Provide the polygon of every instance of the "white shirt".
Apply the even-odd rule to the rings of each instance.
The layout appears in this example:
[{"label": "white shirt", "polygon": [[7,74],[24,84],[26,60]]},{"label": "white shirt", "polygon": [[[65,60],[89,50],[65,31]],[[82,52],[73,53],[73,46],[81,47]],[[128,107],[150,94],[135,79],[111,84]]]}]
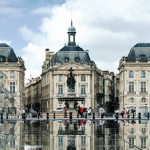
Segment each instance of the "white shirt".
[{"label": "white shirt", "polygon": [[99,111],[99,113],[104,113],[106,111],[102,108],[100,108]]},{"label": "white shirt", "polygon": [[119,113],[119,110],[118,110],[114,113]]},{"label": "white shirt", "polygon": [[91,113],[91,109],[88,109],[88,113]]},{"label": "white shirt", "polygon": [[25,110],[21,111],[24,113],[25,113]]}]

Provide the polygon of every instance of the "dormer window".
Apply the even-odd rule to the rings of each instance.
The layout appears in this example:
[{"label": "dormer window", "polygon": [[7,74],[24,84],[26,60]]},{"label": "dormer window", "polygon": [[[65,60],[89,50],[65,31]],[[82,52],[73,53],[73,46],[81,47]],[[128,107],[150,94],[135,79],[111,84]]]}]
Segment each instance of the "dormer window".
[{"label": "dormer window", "polygon": [[3,57],[0,57],[0,62],[3,62],[4,61]]},{"label": "dormer window", "polygon": [[140,58],[141,61],[144,62],[146,61],[146,59],[145,55],[141,55]]},{"label": "dormer window", "polygon": [[0,62],[4,62],[5,61],[5,57],[4,56],[0,56]]},{"label": "dormer window", "polygon": [[65,63],[69,62],[69,58],[67,57],[65,57]]},{"label": "dormer window", "polygon": [[75,58],[75,62],[79,63],[80,59],[81,58],[77,57]]}]

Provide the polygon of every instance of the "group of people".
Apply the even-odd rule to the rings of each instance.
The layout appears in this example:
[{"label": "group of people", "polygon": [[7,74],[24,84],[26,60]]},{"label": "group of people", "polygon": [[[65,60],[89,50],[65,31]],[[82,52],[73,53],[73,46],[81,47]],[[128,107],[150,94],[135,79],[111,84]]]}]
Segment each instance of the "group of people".
[{"label": "group of people", "polygon": [[25,109],[21,109],[21,108],[17,110],[17,114],[18,118],[22,118],[21,117],[23,114],[24,116],[27,111],[25,107]]},{"label": "group of people", "polygon": [[124,107],[123,111],[120,112],[118,108],[115,112],[115,114],[118,114],[122,116],[122,118],[124,118],[126,114],[127,118],[130,118],[131,115],[133,119],[135,115],[135,109],[134,108],[130,109],[128,107],[125,109]]},{"label": "group of people", "polygon": [[[87,108],[78,106],[77,109],[77,118],[81,117],[82,118],[86,117],[86,115],[91,116],[91,115],[92,110],[90,106],[88,110]],[[65,108],[64,111],[64,118],[67,118],[67,108]]]},{"label": "group of people", "polygon": [[81,108],[83,107],[78,106],[78,115],[77,113],[78,117],[77,115],[78,118],[80,114],[81,118],[85,117],[86,109],[85,107]]},{"label": "group of people", "polygon": [[24,116],[28,114],[29,113],[29,117],[29,118],[33,117],[33,118],[38,116],[38,114],[41,118],[42,117],[40,111],[38,112],[34,110],[32,109],[34,108],[30,108],[29,111],[30,112],[28,112],[26,108],[22,109],[19,109],[17,110],[18,118],[22,118],[21,117],[23,114]]}]

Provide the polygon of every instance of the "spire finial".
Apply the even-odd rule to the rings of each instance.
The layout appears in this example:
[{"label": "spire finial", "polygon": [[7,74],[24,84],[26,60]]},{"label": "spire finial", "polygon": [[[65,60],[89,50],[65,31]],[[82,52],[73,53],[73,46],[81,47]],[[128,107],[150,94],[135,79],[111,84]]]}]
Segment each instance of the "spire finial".
[{"label": "spire finial", "polygon": [[71,19],[71,21],[71,27],[73,24]]}]

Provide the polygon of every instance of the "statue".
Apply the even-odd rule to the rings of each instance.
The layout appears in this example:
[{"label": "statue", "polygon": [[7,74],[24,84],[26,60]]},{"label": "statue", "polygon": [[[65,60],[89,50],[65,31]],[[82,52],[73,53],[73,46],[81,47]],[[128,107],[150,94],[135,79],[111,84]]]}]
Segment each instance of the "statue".
[{"label": "statue", "polygon": [[67,85],[69,89],[70,90],[74,90],[75,88],[75,83],[76,83],[73,73],[71,72],[75,70],[72,69],[72,67],[67,71],[70,71],[70,75],[71,76],[67,75]]}]

